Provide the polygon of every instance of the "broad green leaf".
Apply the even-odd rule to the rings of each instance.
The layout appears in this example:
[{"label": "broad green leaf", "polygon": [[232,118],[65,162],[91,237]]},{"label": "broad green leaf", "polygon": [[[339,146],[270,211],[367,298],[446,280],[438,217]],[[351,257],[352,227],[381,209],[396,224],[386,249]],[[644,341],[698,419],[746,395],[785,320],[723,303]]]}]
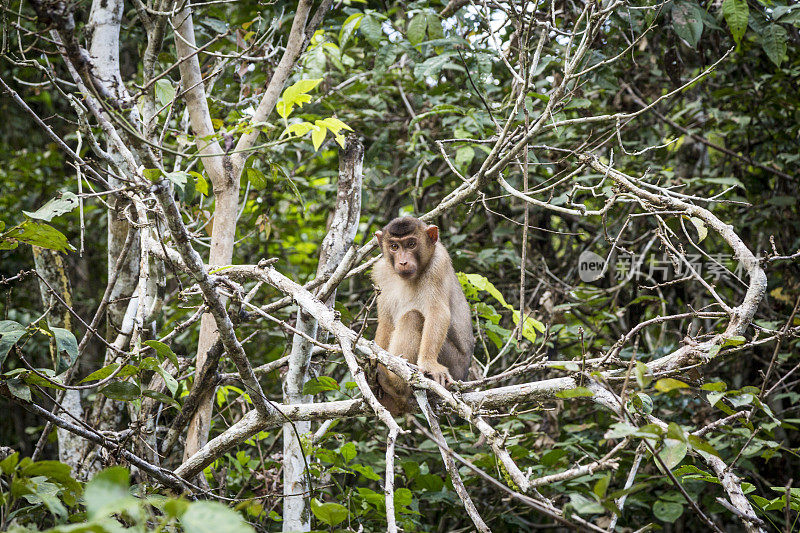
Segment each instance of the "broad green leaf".
[{"label": "broad green leaf", "polygon": [[288,133],[289,134],[300,137],[306,134],[314,129],[314,125],[309,122],[302,122],[289,125],[284,132],[284,134]]},{"label": "broad green leaf", "polygon": [[672,11],[673,27],[676,34],[693,48],[696,48],[703,31],[703,11],[696,3],[689,1],[681,1],[674,4]]},{"label": "broad green leaf", "polygon": [[690,217],[690,220],[698,232],[698,243],[703,241],[706,237],[708,233],[708,230],[703,220],[699,218],[695,217]]},{"label": "broad green leaf", "polygon": [[443,33],[442,23],[438,15],[433,12],[429,12],[426,16],[427,21],[426,27],[429,40],[442,39],[444,36],[444,31]]},{"label": "broad green leaf", "polygon": [[132,401],[139,397],[141,393],[139,386],[133,383],[125,381],[126,382],[113,382],[98,391],[110,399],[122,401]]},{"label": "broad green leaf", "polygon": [[182,194],[186,187],[189,177],[189,173],[182,171],[176,171],[174,172],[170,172],[165,174],[165,176]]},{"label": "broad green leaf", "polygon": [[609,485],[610,479],[610,474],[606,474],[599,479],[595,484],[593,490],[594,494],[600,498],[604,498],[606,494]]},{"label": "broad green leaf", "polygon": [[579,493],[569,493],[570,503],[576,512],[580,515],[602,514],[605,510],[601,504]]},{"label": "broad green leaf", "polygon": [[316,518],[328,526],[335,526],[341,523],[347,518],[348,514],[347,508],[339,504],[330,502],[326,503],[320,503],[315,497],[311,501],[311,509]]},{"label": "broad green leaf", "polygon": [[358,29],[364,18],[364,13],[354,13],[348,17],[342,25],[339,36],[339,45],[340,49],[344,49],[344,48],[354,32]]},{"label": "broad green leaf", "polygon": [[592,391],[585,387],[580,386],[573,389],[566,390],[557,392],[555,397],[562,398],[591,397],[595,394]]},{"label": "broad green leaf", "polygon": [[380,22],[372,15],[368,13],[361,21],[359,28],[360,32],[364,35],[367,40],[372,46],[376,47],[380,46],[380,42],[384,36]]},{"label": "broad green leaf", "polygon": [[749,8],[746,0],[724,0],[722,4],[723,15],[737,45],[746,32],[749,15]]},{"label": "broad green leaf", "polygon": [[647,366],[643,363],[639,361],[636,361],[634,370],[637,383],[640,388],[644,388],[648,386],[652,380],[652,378],[649,374],[649,370]]},{"label": "broad green leaf", "polygon": [[54,217],[62,215],[71,211],[78,207],[79,203],[77,196],[71,192],[65,192],[58,198],[51,199],[43,206],[34,212],[24,211],[22,212],[30,218],[50,222]]},{"label": "broad green leaf", "polygon": [[136,504],[136,499],[129,493],[129,473],[127,469],[121,466],[113,466],[98,473],[87,483],[84,495],[86,504],[87,514],[90,519],[102,516],[106,516],[119,511],[131,504]]},{"label": "broad green leaf", "polygon": [[456,152],[455,161],[456,166],[461,168],[465,168],[469,166],[473,159],[475,154],[474,149],[470,146],[464,146],[459,148]]},{"label": "broad green leaf", "polygon": [[455,64],[451,64],[451,59],[454,53],[449,52],[436,56],[434,56],[421,63],[417,63],[414,68],[414,75],[417,80],[424,80],[429,77],[437,78],[444,67],[449,65],[455,69]]},{"label": "broad green leaf", "polygon": [[772,23],[764,28],[761,34],[760,42],[763,49],[771,61],[779,68],[787,51],[787,41],[788,37],[785,29],[777,23]]},{"label": "broad green leaf", "polygon": [[688,445],[681,440],[667,438],[664,440],[664,444],[659,453],[659,456],[667,468],[671,470],[677,466],[681,462],[688,452]]},{"label": "broad green leaf", "polygon": [[144,177],[150,181],[154,182],[161,178],[162,174],[163,174],[161,170],[157,168],[152,169],[144,169],[142,172]]},{"label": "broad green leaf", "polygon": [[717,404],[720,400],[726,396],[726,392],[712,392],[707,395],[707,399],[710,405],[713,406]]},{"label": "broad green leaf", "polygon": [[731,336],[733,337],[726,338],[723,344],[723,347],[728,346],[738,346],[744,344],[746,341],[745,337],[741,336]]},{"label": "broad green leaf", "polygon": [[161,78],[155,82],[155,95],[162,107],[170,104],[174,100],[176,93],[175,89],[171,81],[165,78]]},{"label": "broad green leaf", "polygon": [[352,128],[347,125],[336,117],[328,117],[328,118],[314,122],[319,126],[325,126],[335,134],[338,134],[340,130],[344,129],[352,132]]},{"label": "broad green leaf", "polygon": [[62,252],[75,251],[75,248],[69,243],[64,235],[53,227],[45,224],[27,220],[21,224],[10,229],[4,236],[5,239],[12,239],[27,244]]},{"label": "broad green leaf", "polygon": [[689,385],[679,380],[671,378],[663,378],[656,381],[655,387],[658,391],[663,392],[668,392],[677,389],[685,388],[689,388]]},{"label": "broad green leaf", "polygon": [[259,170],[251,167],[247,169],[247,178],[252,187],[258,190],[262,190],[266,187],[268,183],[266,178],[264,174]]},{"label": "broad green leaf", "polygon": [[222,503],[211,501],[197,501],[190,504],[179,520],[183,526],[185,533],[254,533],[254,529],[244,521],[241,515]]},{"label": "broad green leaf", "polygon": [[348,442],[340,447],[339,452],[346,463],[348,463],[356,457],[357,453],[356,447],[353,442]]},{"label": "broad green leaf", "polygon": [[315,88],[322,80],[322,78],[314,79],[301,80],[285,89],[283,94],[276,104],[276,109],[280,115],[285,119],[291,113],[294,106],[302,107],[303,104],[311,101],[311,97],[306,94]]},{"label": "broad green leaf", "polygon": [[334,379],[328,376],[321,376],[311,379],[304,384],[303,390],[303,394],[312,395],[327,391],[338,391],[340,388],[338,382]]},{"label": "broad green leaf", "polygon": [[32,400],[31,396],[30,387],[26,383],[19,379],[10,379],[5,381],[5,383],[8,388],[10,393],[14,396],[28,402]]},{"label": "broad green leaf", "polygon": [[149,340],[144,342],[145,345],[150,347],[154,349],[162,361],[165,359],[169,360],[176,368],[179,366],[179,362],[177,356],[169,346],[161,342],[154,340]]},{"label": "broad green leaf", "polygon": [[195,185],[195,190],[203,195],[208,196],[210,191],[208,182],[201,174],[195,171],[190,171],[189,174],[196,178]]},{"label": "broad green leaf", "polygon": [[719,392],[727,390],[727,384],[723,382],[709,382],[711,383],[706,383],[700,386],[701,391],[702,390]]},{"label": "broad green leaf", "polygon": [[320,121],[316,121],[315,129],[312,133],[312,141],[315,151],[319,149],[323,142],[327,133],[327,129],[324,125],[320,126]]},{"label": "broad green leaf", "polygon": [[0,369],[1,369],[9,351],[16,342],[24,335],[26,331],[25,327],[15,321],[7,320],[2,320],[0,323]]},{"label": "broad green leaf", "polygon": [[682,515],[684,507],[680,503],[662,500],[657,500],[652,507],[654,516],[663,522],[673,523]]},{"label": "broad green leaf", "polygon": [[412,45],[415,45],[421,42],[425,39],[425,32],[427,25],[427,17],[425,13],[417,13],[411,20],[408,25],[407,32],[407,38]]},{"label": "broad green leaf", "polygon": [[[58,355],[56,373],[59,374],[65,371],[72,366],[78,357],[78,344],[74,335],[69,330],[53,327],[52,331],[55,337]],[[66,358],[62,357],[63,352],[67,354]]]},{"label": "broad green leaf", "polygon": [[349,466],[351,469],[357,472],[369,480],[376,481],[381,481],[382,479],[373,469],[370,465],[354,464]]}]

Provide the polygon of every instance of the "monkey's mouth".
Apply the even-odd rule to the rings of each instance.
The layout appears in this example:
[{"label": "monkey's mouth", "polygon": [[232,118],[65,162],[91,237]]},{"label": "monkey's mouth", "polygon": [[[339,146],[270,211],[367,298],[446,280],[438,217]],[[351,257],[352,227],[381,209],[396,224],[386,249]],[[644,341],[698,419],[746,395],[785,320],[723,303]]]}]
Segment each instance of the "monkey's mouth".
[{"label": "monkey's mouth", "polygon": [[406,279],[411,278],[416,274],[416,269],[411,269],[407,270],[398,270],[398,274],[402,277]]}]

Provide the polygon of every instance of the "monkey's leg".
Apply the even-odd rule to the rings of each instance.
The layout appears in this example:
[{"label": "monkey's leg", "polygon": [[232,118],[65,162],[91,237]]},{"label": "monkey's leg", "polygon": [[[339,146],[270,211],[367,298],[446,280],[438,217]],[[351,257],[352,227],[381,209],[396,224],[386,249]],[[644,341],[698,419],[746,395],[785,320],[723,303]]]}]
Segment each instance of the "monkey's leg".
[{"label": "monkey's leg", "polygon": [[[403,357],[412,363],[416,363],[420,345],[424,320],[422,314],[417,311],[410,311],[401,317],[396,324],[389,343],[388,352]],[[393,415],[405,413],[408,409],[407,404],[411,394],[411,389],[405,381],[383,366],[379,364],[378,381],[385,394],[389,396],[383,404]],[[394,405],[389,405],[390,401]],[[393,410],[396,406],[398,410]]]}]

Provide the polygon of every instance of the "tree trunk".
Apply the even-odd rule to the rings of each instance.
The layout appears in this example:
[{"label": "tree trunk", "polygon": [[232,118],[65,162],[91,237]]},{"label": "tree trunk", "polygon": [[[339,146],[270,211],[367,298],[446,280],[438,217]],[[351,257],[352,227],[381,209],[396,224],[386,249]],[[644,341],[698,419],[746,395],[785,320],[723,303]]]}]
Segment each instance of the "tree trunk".
[{"label": "tree trunk", "polygon": [[[336,209],[329,230],[320,248],[320,258],[317,271],[317,277],[329,275],[343,259],[346,253],[353,245],[360,216],[362,178],[363,146],[355,136],[348,136],[344,150],[340,150],[339,176]],[[282,525],[284,532],[310,530],[309,482],[303,448],[298,436],[305,441],[309,436],[312,423],[305,421],[285,424],[283,428],[284,449],[283,464],[284,500]],[[285,404],[311,403],[313,398],[302,393],[305,384],[308,379],[308,371],[313,344],[305,337],[295,333],[288,365],[288,371],[284,381],[283,395]],[[317,330],[317,321],[306,313],[298,312],[297,329],[309,337],[316,338]],[[335,297],[335,292],[325,301],[329,308],[333,308]]]}]

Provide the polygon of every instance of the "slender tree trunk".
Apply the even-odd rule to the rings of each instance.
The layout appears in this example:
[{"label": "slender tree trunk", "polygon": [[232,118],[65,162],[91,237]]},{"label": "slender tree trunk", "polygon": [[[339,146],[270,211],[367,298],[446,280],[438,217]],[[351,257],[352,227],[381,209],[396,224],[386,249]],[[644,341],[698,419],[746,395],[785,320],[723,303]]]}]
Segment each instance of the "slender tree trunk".
[{"label": "slender tree trunk", "polygon": [[[46,282],[40,281],[39,285],[41,297],[44,309],[49,309],[47,320],[49,327],[63,328],[72,331],[71,317],[68,311],[51,292],[49,285],[65,303],[71,306],[72,302],[71,288],[62,257],[58,252],[33,246],[33,251],[35,267],[37,272]],[[60,461],[70,466],[74,475],[79,473],[86,448],[86,442],[76,435],[61,428],[57,428],[58,448],[58,455]],[[78,419],[82,419],[82,411],[81,400],[79,391],[71,390],[66,390],[62,399],[61,404],[65,410]],[[64,367],[57,362],[60,356],[57,350],[55,339],[51,339],[50,346],[50,353],[55,368]]]},{"label": "slender tree trunk", "polygon": [[[336,208],[329,230],[321,246],[317,277],[332,273],[353,245],[359,222],[361,198],[363,147],[355,136],[348,136],[344,150],[340,150],[339,178]],[[310,531],[309,479],[306,469],[306,461],[301,441],[310,438],[311,422],[304,421],[285,424],[283,430],[284,446],[283,475],[284,489],[283,532]],[[284,404],[312,403],[313,397],[301,393],[308,378],[308,371],[313,344],[301,335],[295,333],[283,388]],[[309,337],[317,338],[317,321],[306,313],[298,312],[297,329]],[[335,293],[325,301],[329,308],[333,308]]]}]

